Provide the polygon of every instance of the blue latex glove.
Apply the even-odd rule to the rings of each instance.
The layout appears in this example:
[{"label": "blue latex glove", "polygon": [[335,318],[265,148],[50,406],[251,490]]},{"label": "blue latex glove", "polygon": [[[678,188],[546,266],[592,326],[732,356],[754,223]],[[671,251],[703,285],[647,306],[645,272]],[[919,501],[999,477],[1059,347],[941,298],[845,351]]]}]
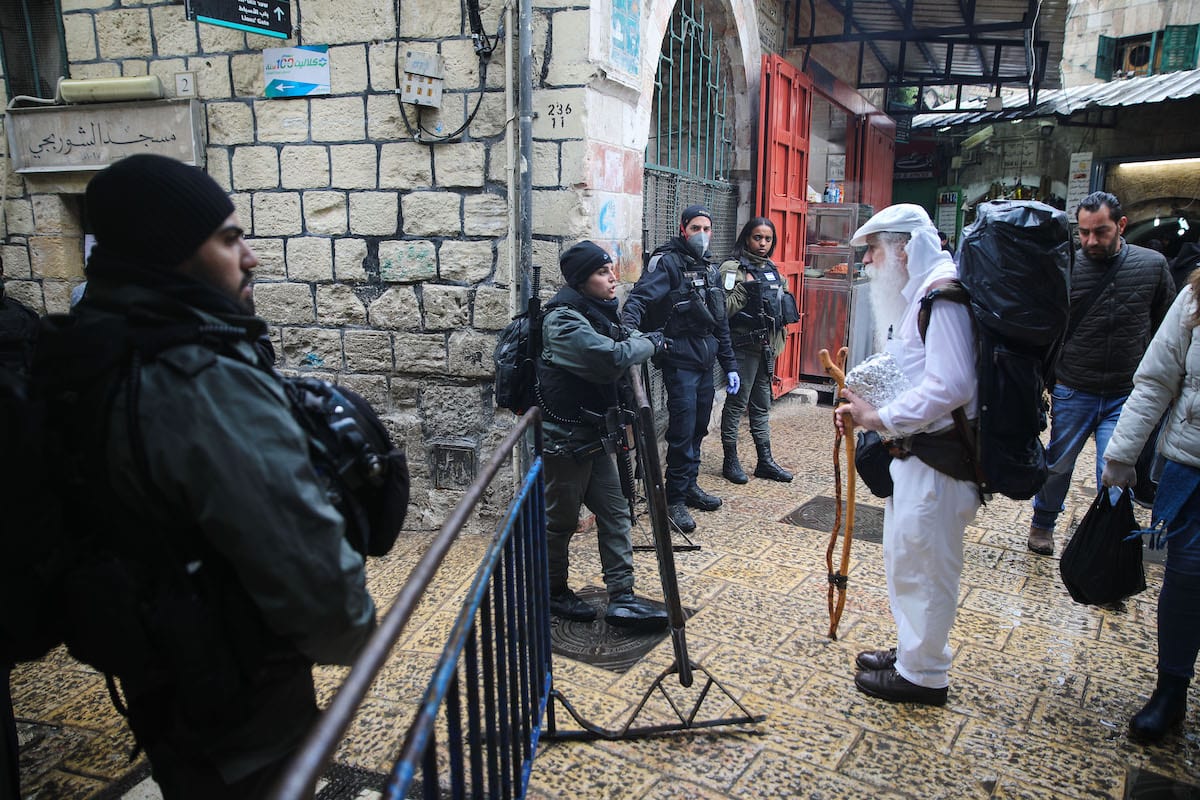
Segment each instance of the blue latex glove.
[{"label": "blue latex glove", "polygon": [[726,390],[728,394],[735,395],[739,392],[741,384],[739,374],[735,371],[727,373],[727,385]]}]

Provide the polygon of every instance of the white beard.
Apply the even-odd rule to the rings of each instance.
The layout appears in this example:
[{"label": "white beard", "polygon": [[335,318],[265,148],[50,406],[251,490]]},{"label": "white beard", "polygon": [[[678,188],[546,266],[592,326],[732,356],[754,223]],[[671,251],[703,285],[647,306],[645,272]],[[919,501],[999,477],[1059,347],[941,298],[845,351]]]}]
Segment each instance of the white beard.
[{"label": "white beard", "polygon": [[900,292],[908,281],[907,271],[895,252],[889,252],[881,265],[871,264],[866,267],[866,271],[871,280],[869,287],[870,301],[875,329],[874,351],[878,352],[883,350],[892,328],[897,330],[907,308],[907,303]]}]

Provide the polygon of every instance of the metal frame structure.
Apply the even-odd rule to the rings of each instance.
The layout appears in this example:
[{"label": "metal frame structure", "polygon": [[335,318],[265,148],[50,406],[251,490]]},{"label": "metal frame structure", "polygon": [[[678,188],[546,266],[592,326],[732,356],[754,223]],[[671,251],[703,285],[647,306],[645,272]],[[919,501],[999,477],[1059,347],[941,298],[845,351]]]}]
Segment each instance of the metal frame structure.
[{"label": "metal frame structure", "polygon": [[[1025,86],[1032,104],[1042,88],[1059,88],[1058,64],[1061,59],[1067,0],[842,0],[823,0],[823,4],[842,17],[841,32],[816,35],[814,21],[818,18],[816,0],[808,0],[808,31],[799,13],[794,16],[792,47],[858,43],[858,89],[917,87],[917,108],[888,108],[901,113],[926,113],[919,100],[926,87],[957,87],[957,106],[963,99],[963,86],[982,86],[993,88],[997,94],[1003,86]],[[883,78],[872,78],[868,55],[883,69]]]}]

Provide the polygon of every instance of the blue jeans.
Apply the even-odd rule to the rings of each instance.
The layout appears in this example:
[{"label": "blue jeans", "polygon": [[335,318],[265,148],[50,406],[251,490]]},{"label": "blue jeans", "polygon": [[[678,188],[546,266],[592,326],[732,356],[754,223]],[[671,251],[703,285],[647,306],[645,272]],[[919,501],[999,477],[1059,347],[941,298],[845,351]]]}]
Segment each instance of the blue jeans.
[{"label": "blue jeans", "polygon": [[665,478],[666,497],[668,504],[680,504],[684,502],[689,487],[695,482],[699,471],[701,442],[707,433],[711,415],[715,391],[712,366],[699,370],[686,369],[667,366],[662,369],[667,394],[669,418],[666,436],[667,448]]},{"label": "blue jeans", "polygon": [[[1200,490],[1193,490],[1173,524],[1166,542],[1167,547],[1164,578],[1158,605],[1158,671],[1163,674],[1190,679],[1194,676],[1194,667],[1200,648]],[[1168,461],[1159,490],[1165,493],[1177,488],[1171,484],[1179,474],[1171,468],[1179,466]]]},{"label": "blue jeans", "polygon": [[1103,470],[1103,456],[1127,396],[1105,397],[1056,384],[1052,390],[1051,435],[1046,455],[1049,475],[1045,484],[1032,501],[1034,526],[1053,531],[1058,516],[1063,509],[1077,457],[1088,439],[1094,434],[1096,442],[1096,486],[1100,487],[1100,477]]}]

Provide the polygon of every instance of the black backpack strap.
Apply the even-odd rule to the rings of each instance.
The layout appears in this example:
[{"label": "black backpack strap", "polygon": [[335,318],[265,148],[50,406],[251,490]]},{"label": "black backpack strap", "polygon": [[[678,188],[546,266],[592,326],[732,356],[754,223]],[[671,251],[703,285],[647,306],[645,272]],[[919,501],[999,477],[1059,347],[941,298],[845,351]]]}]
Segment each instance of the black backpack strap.
[{"label": "black backpack strap", "polygon": [[1078,303],[1071,304],[1068,326],[1062,340],[1063,344],[1067,342],[1081,323],[1105,289],[1110,285],[1123,264],[1129,252],[1129,247],[1127,243],[1122,249],[1121,257],[1117,258],[1102,278],[1083,300]]},{"label": "black backpack strap", "polygon": [[[957,279],[936,282],[922,299],[918,315],[918,330],[924,343],[930,322],[933,302],[940,298],[970,306],[970,296],[963,284]],[[963,406],[953,410],[951,416],[968,460],[975,474],[982,503],[987,492],[987,482],[980,460],[977,456],[978,450],[977,436],[967,417]],[[974,328],[974,317],[972,323]]]}]

